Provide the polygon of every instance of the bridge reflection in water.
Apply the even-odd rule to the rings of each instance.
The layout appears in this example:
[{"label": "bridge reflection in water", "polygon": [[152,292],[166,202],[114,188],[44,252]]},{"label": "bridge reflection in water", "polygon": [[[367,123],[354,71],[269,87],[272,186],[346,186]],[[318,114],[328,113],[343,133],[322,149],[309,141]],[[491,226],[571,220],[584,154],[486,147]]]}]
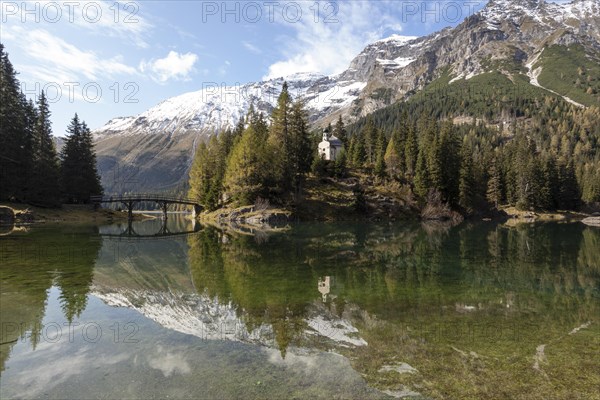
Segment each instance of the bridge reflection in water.
[{"label": "bridge reflection in water", "polygon": [[[196,220],[191,218],[161,219],[156,219],[141,221],[135,221],[128,219],[127,226],[119,225],[113,225],[100,230],[100,235],[104,238],[117,240],[122,239],[130,240],[131,239],[151,239],[190,235],[201,231],[202,227]],[[185,222],[181,224],[180,220]]]}]

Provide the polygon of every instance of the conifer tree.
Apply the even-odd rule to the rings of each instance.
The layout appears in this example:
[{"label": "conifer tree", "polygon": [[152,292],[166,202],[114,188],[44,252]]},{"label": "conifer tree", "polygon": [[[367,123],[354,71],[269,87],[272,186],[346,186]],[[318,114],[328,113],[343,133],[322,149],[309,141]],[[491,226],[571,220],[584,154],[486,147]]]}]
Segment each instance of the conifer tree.
[{"label": "conifer tree", "polygon": [[208,163],[208,149],[205,142],[201,142],[197,147],[195,152],[194,159],[189,175],[189,186],[188,197],[207,207],[204,203],[204,194],[208,191],[210,178],[207,167]]},{"label": "conifer tree", "polygon": [[[452,122],[445,122],[442,126],[440,134],[439,145],[439,158],[441,159],[440,166],[442,179],[440,189],[447,201],[451,204],[457,204],[459,195],[459,179],[461,160],[461,144],[457,136]],[[475,175],[473,178],[473,185],[475,185]],[[475,169],[471,172],[475,173]]]},{"label": "conifer tree", "polygon": [[273,155],[273,165],[272,165],[276,186],[278,191],[282,192],[290,188],[293,177],[293,169],[290,160],[290,151],[291,147],[290,129],[292,110],[292,99],[289,93],[287,82],[284,82],[276,106],[271,115],[272,124],[271,122],[268,142],[270,147],[270,151]]},{"label": "conifer tree", "polygon": [[558,175],[559,184],[558,201],[557,201],[559,209],[564,210],[575,210],[579,209],[581,196],[580,189],[576,178],[574,166],[572,159],[566,160],[563,159],[559,164]]},{"label": "conifer tree", "polygon": [[313,155],[311,143],[308,130],[308,116],[302,101],[299,100],[293,103],[291,111],[290,120],[288,154],[289,169],[291,176],[291,181],[296,197],[299,193],[305,174],[310,171]]},{"label": "conifer tree", "polygon": [[339,139],[341,140],[344,145],[347,145],[347,132],[341,115],[340,115],[336,123],[335,127],[333,131],[333,135]]},{"label": "conifer tree", "polygon": [[365,153],[365,160],[368,165],[372,166],[375,161],[377,154],[378,134],[379,136],[378,130],[375,125],[373,119],[369,117],[365,126],[362,131],[362,136]]},{"label": "conifer tree", "polygon": [[2,44],[0,42],[0,122],[1,126],[0,133],[0,199],[25,200],[29,173],[31,165],[31,143],[32,137],[28,135],[32,130],[31,110],[26,110],[27,104],[24,96],[21,92],[17,75]]},{"label": "conifer tree", "polygon": [[78,115],[76,113],[67,128],[68,135],[64,146],[61,153],[61,176],[63,192],[67,202],[82,203],[86,203],[90,201],[90,196],[103,194],[99,176],[97,171],[96,158],[93,147],[93,142],[91,131],[83,121],[80,122]]},{"label": "conifer tree", "polygon": [[469,213],[473,211],[474,203],[474,175],[472,153],[472,148],[467,144],[463,144],[461,151],[461,158],[459,180],[459,206]]},{"label": "conifer tree", "polygon": [[418,196],[423,197],[428,193],[430,187],[430,183],[428,171],[427,166],[427,153],[424,148],[419,150],[416,163],[414,179],[414,191]]},{"label": "conifer tree", "polygon": [[492,160],[488,173],[489,177],[486,195],[488,201],[492,204],[497,210],[502,200],[502,181],[501,170],[498,161],[495,156]]},{"label": "conifer tree", "polygon": [[59,162],[52,135],[50,116],[50,112],[45,93],[42,91],[39,97],[37,111],[37,119],[34,130],[34,136],[32,153],[33,161],[33,167],[30,179],[28,200],[40,204],[55,206],[60,203]]},{"label": "conifer tree", "polygon": [[437,123],[433,121],[429,125],[422,144],[427,152],[427,164],[428,178],[430,187],[439,191],[442,192],[444,182],[443,181],[443,168],[442,145],[438,129]]},{"label": "conifer tree", "polygon": [[337,178],[345,178],[347,175],[347,158],[346,153],[343,149],[338,155],[334,163],[334,173]]},{"label": "conifer tree", "polygon": [[394,136],[392,136],[388,144],[385,154],[384,159],[388,174],[393,177],[401,176],[400,167],[400,160],[399,153],[397,149],[396,141]]},{"label": "conifer tree", "polygon": [[387,146],[386,140],[384,133],[379,129],[378,134],[375,158],[374,173],[376,177],[382,178],[386,176],[385,154]]},{"label": "conifer tree", "polygon": [[356,168],[361,168],[364,166],[366,159],[366,152],[363,135],[360,133],[356,133],[352,138],[352,165]]},{"label": "conifer tree", "polygon": [[410,177],[414,176],[417,162],[418,154],[418,145],[416,137],[415,132],[414,126],[409,126],[408,130],[408,134],[404,151],[404,163],[406,171],[406,176]]},{"label": "conifer tree", "polygon": [[267,134],[266,124],[259,114],[254,114],[251,122],[242,135],[239,141],[234,146],[227,162],[227,166],[224,178],[224,189],[228,196],[240,204],[249,204],[254,202],[259,195],[269,196],[266,192],[272,179],[272,172],[273,164],[269,157],[265,141]]}]

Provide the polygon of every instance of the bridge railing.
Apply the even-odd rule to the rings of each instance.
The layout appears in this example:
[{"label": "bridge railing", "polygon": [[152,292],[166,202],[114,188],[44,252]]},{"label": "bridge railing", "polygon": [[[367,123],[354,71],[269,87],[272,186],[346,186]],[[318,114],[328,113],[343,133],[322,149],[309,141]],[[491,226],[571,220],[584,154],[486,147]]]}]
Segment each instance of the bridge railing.
[{"label": "bridge railing", "polygon": [[107,194],[100,196],[91,196],[90,200],[95,203],[110,202],[145,201],[165,201],[177,203],[182,203],[199,204],[196,200],[192,199],[156,193],[133,193],[131,194]]}]

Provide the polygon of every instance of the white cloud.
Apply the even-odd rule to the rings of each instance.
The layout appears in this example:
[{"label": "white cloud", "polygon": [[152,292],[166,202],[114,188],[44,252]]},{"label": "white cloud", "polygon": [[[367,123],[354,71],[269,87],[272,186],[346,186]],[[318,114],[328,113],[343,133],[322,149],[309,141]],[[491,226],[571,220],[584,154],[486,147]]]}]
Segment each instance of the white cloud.
[{"label": "white cloud", "polygon": [[225,61],[220,67],[219,66],[218,72],[220,76],[225,76],[231,64],[230,61],[226,60]]},{"label": "white cloud", "polygon": [[89,80],[97,80],[103,77],[113,77],[119,75],[130,75],[138,73],[135,68],[124,63],[122,57],[118,56],[107,59],[102,58],[93,51],[84,51],[43,29],[28,30],[20,26],[5,27],[13,41],[21,48],[25,50],[28,56],[36,60],[35,66],[29,66],[19,67],[22,72],[31,74],[33,78],[48,82],[79,82],[82,77]]},{"label": "white cloud", "polygon": [[198,59],[197,55],[189,52],[184,54],[179,53],[171,50],[166,57],[161,59],[151,60],[147,62],[143,61],[140,64],[140,69],[143,73],[148,72],[153,79],[160,83],[164,83],[169,80],[188,80],[190,73],[194,71],[194,65]]},{"label": "white cloud", "polygon": [[242,41],[243,46],[249,51],[255,54],[261,54],[262,52],[262,50],[258,47],[251,43],[246,41]]},{"label": "white cloud", "polygon": [[19,23],[27,21],[35,22],[41,29],[54,27],[57,23],[64,26],[69,25],[92,32],[103,37],[115,37],[143,48],[148,48],[149,45],[146,40],[146,36],[153,26],[147,19],[141,16],[140,2],[131,1],[124,3],[109,1],[88,0],[78,1],[28,0],[21,2],[10,2],[6,18],[6,23]]},{"label": "white cloud", "polygon": [[365,45],[381,38],[385,33],[390,32],[399,33],[402,28],[401,22],[391,16],[393,9],[398,6],[396,1],[379,1],[375,2],[359,1],[337,2],[339,8],[335,16],[336,21],[326,22],[322,18],[316,23],[314,19],[313,2],[302,2],[298,3],[304,8],[302,12],[303,18],[299,21],[288,25],[294,32],[293,36],[285,36],[280,38],[280,42],[286,46],[283,52],[283,59],[271,65],[265,79],[280,77],[299,72],[318,72],[330,75],[339,73],[346,69],[350,61],[363,49]]}]

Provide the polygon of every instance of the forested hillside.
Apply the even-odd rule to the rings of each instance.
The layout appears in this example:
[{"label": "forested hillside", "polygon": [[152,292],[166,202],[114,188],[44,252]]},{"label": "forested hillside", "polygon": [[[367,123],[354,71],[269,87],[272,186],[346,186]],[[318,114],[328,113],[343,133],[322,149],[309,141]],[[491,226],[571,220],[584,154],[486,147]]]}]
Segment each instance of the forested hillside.
[{"label": "forested hillside", "polygon": [[[488,74],[450,86],[445,82],[436,82],[421,95],[378,111],[346,128],[341,118],[331,130],[346,143],[346,151],[334,162],[317,159],[316,144],[321,132],[308,133],[301,102],[293,102],[285,87],[268,126],[263,114],[253,112],[232,131],[226,131],[212,138],[208,145],[200,144],[191,174],[190,194],[211,210],[228,205],[252,204],[260,197],[280,205],[295,207],[303,201],[300,195],[306,178],[341,180],[366,177],[404,197],[411,197],[424,214],[430,206],[445,206],[466,215],[477,214],[510,205],[523,210],[578,210],[582,205],[600,202],[600,157],[597,149],[600,142],[600,108],[580,108],[531,85],[515,86],[500,74]],[[366,189],[359,184],[354,190],[359,206],[361,193]]]},{"label": "forested hillside", "polygon": [[580,108],[529,84],[516,85],[500,74],[486,74],[475,78],[450,85],[443,81],[438,81],[406,103],[399,103],[378,111],[349,127],[350,135],[349,158],[356,167],[373,167],[375,173],[404,182],[412,187],[417,195],[425,197],[431,189],[441,192],[445,200],[466,211],[488,206],[515,205],[522,209],[554,210],[559,209],[577,209],[584,203],[600,202],[600,156],[598,149],[600,142],[600,107]]},{"label": "forested hillside", "polygon": [[88,203],[91,195],[102,194],[102,189],[96,166],[96,160],[91,131],[76,113],[67,130],[68,135],[60,154],[57,154],[52,134],[49,105],[43,91],[39,95],[36,105],[32,100],[27,100],[21,89],[17,74],[0,42],[0,119],[1,123],[0,136],[0,200],[7,201],[25,202],[45,206],[59,206],[62,202],[79,203]]}]

